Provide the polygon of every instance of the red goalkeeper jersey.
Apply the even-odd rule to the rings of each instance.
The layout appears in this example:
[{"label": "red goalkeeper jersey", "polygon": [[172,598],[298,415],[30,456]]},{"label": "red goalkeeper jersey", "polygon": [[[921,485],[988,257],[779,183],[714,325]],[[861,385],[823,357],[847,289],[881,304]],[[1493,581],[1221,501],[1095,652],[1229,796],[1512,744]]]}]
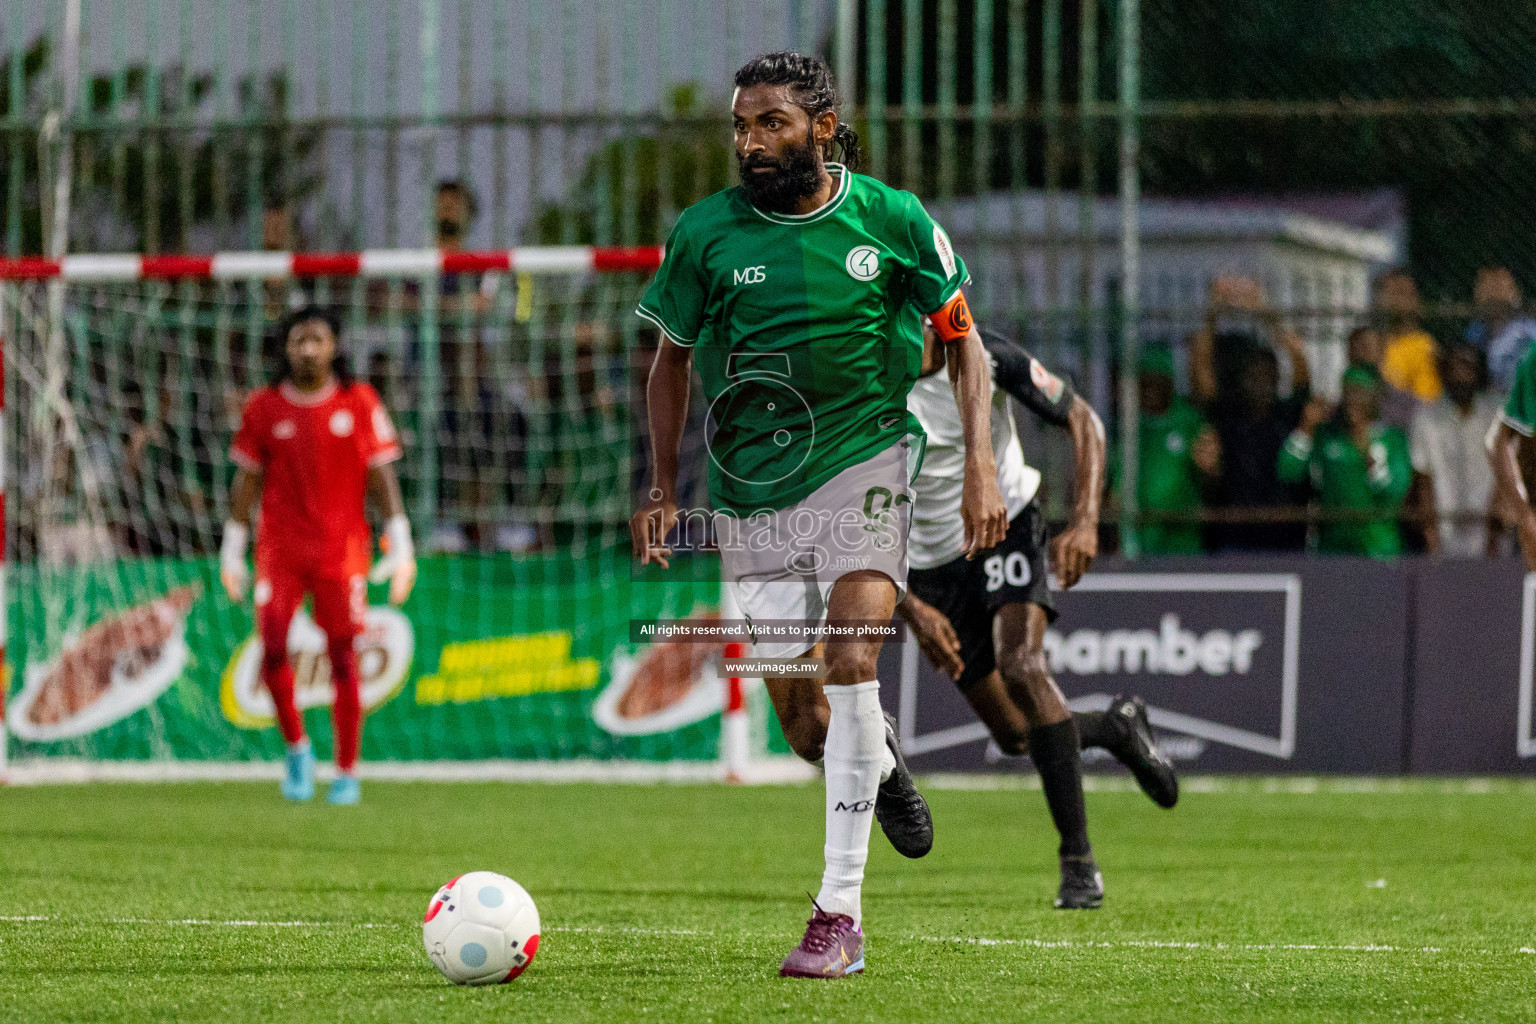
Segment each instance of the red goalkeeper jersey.
[{"label": "red goalkeeper jersey", "polygon": [[230,454],[238,465],[265,474],[255,556],[259,564],[279,564],[348,575],[366,571],[371,557],[371,536],[365,515],[367,469],[399,459],[402,453],[397,435],[376,391],[364,382],[344,387],[334,381],[320,392],[305,394],[287,382],[257,390],[248,400]]}]

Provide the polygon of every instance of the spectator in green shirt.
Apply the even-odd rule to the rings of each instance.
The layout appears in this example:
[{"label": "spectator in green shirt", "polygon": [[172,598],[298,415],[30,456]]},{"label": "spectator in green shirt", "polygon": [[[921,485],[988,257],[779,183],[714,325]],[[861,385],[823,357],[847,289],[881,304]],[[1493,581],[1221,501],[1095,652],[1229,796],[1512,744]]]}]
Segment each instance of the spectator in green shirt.
[{"label": "spectator in green shirt", "polygon": [[1194,406],[1175,393],[1173,356],[1169,346],[1156,344],[1144,347],[1138,365],[1138,387],[1140,408],[1138,497],[1141,519],[1137,532],[1142,553],[1152,555],[1199,554],[1204,550],[1201,514],[1220,469],[1220,448],[1215,430]]},{"label": "spectator in green shirt", "polygon": [[1308,405],[1298,429],[1293,432],[1279,455],[1278,472],[1283,481],[1298,483],[1309,479],[1325,520],[1317,533],[1317,551],[1388,559],[1401,554],[1402,546],[1398,522],[1413,475],[1406,436],[1400,428],[1381,423],[1382,378],[1371,368],[1357,364],[1344,371],[1340,407],[1330,420],[1327,405],[1317,400]]}]

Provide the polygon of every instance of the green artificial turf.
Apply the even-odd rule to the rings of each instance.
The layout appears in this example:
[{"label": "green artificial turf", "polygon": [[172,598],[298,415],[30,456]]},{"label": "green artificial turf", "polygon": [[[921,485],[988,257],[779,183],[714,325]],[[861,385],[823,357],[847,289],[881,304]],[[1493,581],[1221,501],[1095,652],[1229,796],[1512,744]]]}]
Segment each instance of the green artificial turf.
[{"label": "green artificial turf", "polygon": [[[822,868],[820,786],[741,788],[705,785],[366,784],[362,807],[285,806],[272,784],[67,785],[0,790],[0,1003],[0,1021],[407,1021],[1067,1021],[1536,1021],[1536,790],[1519,783],[1477,793],[1427,782],[1384,792],[1268,792],[1263,784],[1215,785],[1163,813],[1135,792],[1089,793],[1090,828],[1109,893],[1102,911],[1054,912],[1054,840],[1039,792],[930,790],[939,836],[929,858],[904,862],[876,834],[865,890],[869,972],[837,983],[777,979],[777,962],[798,939]],[[483,867],[519,879],[538,900],[545,929],[536,962],[516,983],[483,989],[452,988],[423,954],[418,924],[429,897],[448,877]]]}]

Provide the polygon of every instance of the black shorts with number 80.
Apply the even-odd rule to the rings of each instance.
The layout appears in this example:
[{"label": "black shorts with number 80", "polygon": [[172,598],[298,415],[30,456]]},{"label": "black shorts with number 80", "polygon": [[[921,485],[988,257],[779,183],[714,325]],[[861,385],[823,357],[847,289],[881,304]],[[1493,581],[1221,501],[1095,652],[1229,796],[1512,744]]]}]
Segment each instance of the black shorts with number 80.
[{"label": "black shorts with number 80", "polygon": [[1037,503],[1032,501],[1014,517],[1002,543],[969,561],[962,556],[932,569],[910,569],[908,576],[909,591],[947,616],[961,644],[960,656],[965,666],[957,685],[963,690],[986,678],[995,667],[991,620],[1007,604],[1030,603],[1045,609],[1048,621],[1054,621],[1057,614],[1047,579],[1047,527]]}]

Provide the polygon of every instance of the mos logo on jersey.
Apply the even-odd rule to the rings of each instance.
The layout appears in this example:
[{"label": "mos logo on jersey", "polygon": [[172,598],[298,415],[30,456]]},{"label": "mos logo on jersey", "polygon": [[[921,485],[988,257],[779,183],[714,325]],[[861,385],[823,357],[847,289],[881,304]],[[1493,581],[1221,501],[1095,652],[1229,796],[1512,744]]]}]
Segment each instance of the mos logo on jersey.
[{"label": "mos logo on jersey", "polygon": [[879,275],[880,269],[879,252],[874,246],[862,245],[849,250],[844,264],[848,273],[857,280],[864,281],[872,280]]},{"label": "mos logo on jersey", "polygon": [[734,270],[734,285],[763,283],[766,278],[766,270],[765,265],[761,265]]}]

